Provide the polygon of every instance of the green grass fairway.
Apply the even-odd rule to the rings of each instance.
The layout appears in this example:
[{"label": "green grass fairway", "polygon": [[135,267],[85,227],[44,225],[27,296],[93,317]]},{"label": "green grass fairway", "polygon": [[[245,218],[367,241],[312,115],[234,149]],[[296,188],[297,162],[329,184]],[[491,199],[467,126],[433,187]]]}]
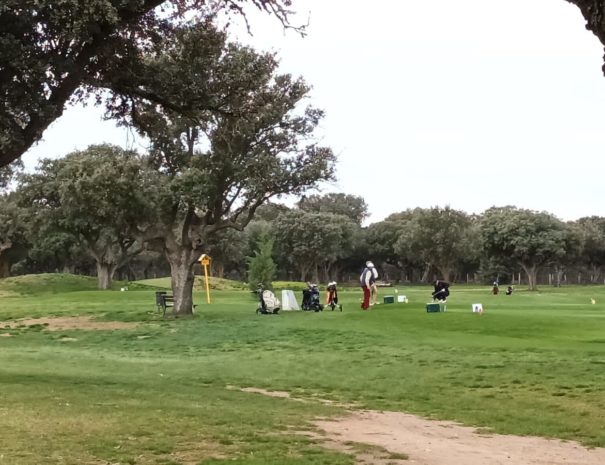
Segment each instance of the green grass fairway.
[{"label": "green grass fairway", "polygon": [[[161,319],[155,310],[154,283],[130,284],[128,291],[97,291],[94,279],[64,275],[40,275],[0,280],[0,320],[10,325],[0,328],[0,465],[92,465],[115,464],[164,465],[354,465],[354,456],[324,449],[303,434],[314,417],[342,414],[343,408],[323,404],[312,399],[328,399],[372,409],[397,410],[476,426],[498,432],[577,440],[589,446],[605,446],[605,287],[542,288],[533,294],[519,289],[512,296],[490,295],[490,287],[452,286],[446,313],[425,313],[425,305],[432,290],[427,286],[397,288],[410,299],[408,304],[381,304],[364,313],[359,307],[360,289],[339,290],[344,312],[285,312],[279,315],[256,316],[256,304],[249,291],[233,289],[224,283],[213,292],[210,306],[203,291],[194,293],[199,313],[192,319]],[[115,330],[73,329],[50,331],[43,325],[24,326],[15,319],[49,316],[91,316],[100,320],[136,323],[132,328]],[[310,402],[271,397],[241,391],[244,386],[284,391]],[[479,302],[486,308],[483,316],[471,313],[471,304]],[[379,289],[380,300],[395,289]]]}]

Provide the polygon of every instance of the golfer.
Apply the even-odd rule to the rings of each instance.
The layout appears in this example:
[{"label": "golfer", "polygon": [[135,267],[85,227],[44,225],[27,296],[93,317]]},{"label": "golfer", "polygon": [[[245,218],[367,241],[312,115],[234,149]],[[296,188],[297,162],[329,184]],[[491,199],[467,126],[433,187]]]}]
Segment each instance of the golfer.
[{"label": "golfer", "polygon": [[362,289],[363,293],[363,301],[360,307],[364,310],[368,310],[370,303],[371,290],[373,285],[378,277],[377,271],[371,261],[367,261],[366,266],[362,272],[360,276],[360,285]]}]

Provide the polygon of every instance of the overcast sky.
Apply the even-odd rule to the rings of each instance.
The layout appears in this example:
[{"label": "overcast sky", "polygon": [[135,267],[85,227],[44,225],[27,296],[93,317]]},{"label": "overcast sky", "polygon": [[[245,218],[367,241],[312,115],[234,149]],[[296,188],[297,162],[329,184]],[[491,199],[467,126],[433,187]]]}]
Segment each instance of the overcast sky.
[{"label": "overcast sky", "polygon": [[[605,172],[605,78],[602,73],[603,47],[588,30],[578,8],[561,0],[293,0],[302,22],[310,18],[307,37],[284,31],[275,19],[251,16],[252,37],[242,34],[240,39],[261,49],[277,51],[281,59],[281,71],[303,76],[313,87],[311,103],[327,112],[320,131],[323,143],[331,146],[338,155],[337,182],[324,188],[323,192],[341,192],[362,196],[370,207],[370,222],[380,221],[389,214],[415,207],[448,206],[476,214],[492,206],[514,205],[523,208],[548,211],[567,221],[590,215],[605,216],[602,176]],[[40,156],[60,156],[93,143],[109,142],[126,147],[138,146],[131,133],[101,120],[100,108],[72,108],[44,134],[44,140],[24,156],[27,168],[33,167]]]}]

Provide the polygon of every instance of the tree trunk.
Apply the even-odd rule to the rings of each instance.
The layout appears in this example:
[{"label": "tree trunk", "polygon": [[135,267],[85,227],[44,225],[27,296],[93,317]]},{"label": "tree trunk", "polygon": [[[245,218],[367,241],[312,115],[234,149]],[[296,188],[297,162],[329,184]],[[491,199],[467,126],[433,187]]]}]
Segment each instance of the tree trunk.
[{"label": "tree trunk", "polygon": [[223,263],[219,262],[215,262],[216,276],[219,278],[223,279],[224,277],[224,270],[225,268]]},{"label": "tree trunk", "polygon": [[556,287],[559,288],[561,287],[561,284],[564,272],[564,268],[562,267],[557,267],[556,270]]},{"label": "tree trunk", "polygon": [[431,268],[432,264],[428,263],[427,262],[425,270],[422,275],[421,280],[421,282],[428,282],[428,278]]},{"label": "tree trunk", "polygon": [[111,289],[112,282],[114,274],[115,274],[116,266],[115,264],[106,263],[100,262],[102,263],[97,262],[96,266],[97,270],[98,289],[107,290]]},{"label": "tree trunk", "polygon": [[316,264],[314,267],[313,278],[313,282],[317,284],[319,284],[320,280],[319,279],[319,265]]},{"label": "tree trunk", "polygon": [[64,264],[62,271],[62,273],[67,274],[75,274],[75,267],[72,265],[68,264]]},{"label": "tree trunk", "polygon": [[521,266],[525,272],[527,276],[528,280],[528,290],[532,291],[536,291],[537,289],[537,272],[538,270],[536,265],[529,266],[527,265],[521,264]]},{"label": "tree trunk", "polygon": [[300,274],[300,279],[302,282],[306,282],[308,273],[309,266],[300,264],[298,268],[299,268]]},{"label": "tree trunk", "polygon": [[324,263],[323,267],[322,268],[322,277],[324,282],[329,282],[330,280],[330,272],[331,264],[329,263]]},{"label": "tree trunk", "polygon": [[342,272],[341,271],[341,267],[337,265],[333,265],[330,269],[330,274],[328,277],[328,282],[331,281],[335,281],[339,282],[342,281],[341,276]]},{"label": "tree trunk", "polygon": [[174,306],[173,310],[175,314],[184,316],[193,314],[193,300],[192,295],[193,291],[194,277],[193,265],[196,263],[200,253],[189,248],[183,248],[181,250],[166,252],[166,257],[171,267],[172,289],[174,300]]},{"label": "tree trunk", "polygon": [[601,273],[600,268],[594,265],[591,266],[592,270],[592,274],[591,281],[593,284],[597,284],[600,280],[600,275]]},{"label": "tree trunk", "polygon": [[10,276],[10,268],[11,268],[9,259],[5,257],[3,257],[1,253],[0,256],[0,278],[5,278]]},{"label": "tree trunk", "polygon": [[449,282],[450,282],[450,278],[451,272],[450,268],[446,267],[440,267],[439,270],[441,273],[441,277],[444,281]]}]

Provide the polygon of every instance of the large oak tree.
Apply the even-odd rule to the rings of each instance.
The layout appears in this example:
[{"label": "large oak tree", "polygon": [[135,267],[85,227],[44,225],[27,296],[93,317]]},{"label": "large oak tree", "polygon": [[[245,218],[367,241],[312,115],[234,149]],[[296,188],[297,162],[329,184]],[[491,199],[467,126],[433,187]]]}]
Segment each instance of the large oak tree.
[{"label": "large oak tree", "polygon": [[[139,61],[151,44],[168,34],[182,20],[201,22],[222,12],[244,14],[249,5],[274,15],[287,25],[291,0],[60,0],[3,0],[0,5],[0,166],[6,165],[20,157],[25,151],[41,138],[44,131],[54,120],[61,116],[68,103],[85,98],[88,92],[98,91],[99,87],[111,90],[115,71],[145,65]],[[142,83],[135,82],[131,87],[153,99],[155,95],[147,90]]]},{"label": "large oak tree", "polygon": [[146,167],[146,163],[135,153],[111,145],[97,145],[82,151],[74,152],[60,159],[45,159],[41,161],[35,173],[24,176],[20,192],[26,202],[32,206],[32,218],[38,227],[71,235],[96,262],[99,289],[110,289],[114,272],[143,250],[141,242],[136,240],[139,225],[148,222],[154,211],[152,190],[156,173]]},{"label": "large oak tree", "polygon": [[[327,281],[337,279],[339,272],[336,265],[339,260],[352,255],[353,248],[357,241],[356,237],[360,231],[359,225],[346,216],[326,213],[313,213],[300,210],[294,210],[280,216],[275,223],[274,232],[276,240],[276,251],[289,266],[298,271],[298,279],[305,281],[311,279],[317,283],[323,278]],[[365,258],[361,257],[358,261],[362,262]]]},{"label": "large oak tree", "polygon": [[589,268],[590,282],[595,284],[601,281],[601,276],[605,263],[605,218],[595,216],[581,218],[577,221],[577,225],[581,239],[581,260]]},{"label": "large oak tree", "polygon": [[426,276],[433,267],[440,273],[439,278],[448,281],[452,278],[452,273],[456,268],[458,264],[477,253],[478,240],[472,217],[464,212],[447,207],[443,208],[436,207],[428,209],[416,208],[411,213],[409,221],[402,223],[398,238],[394,247],[401,259],[405,261],[421,260],[426,268]]},{"label": "large oak tree", "polygon": [[[211,242],[211,236],[226,228],[243,229],[253,218],[257,209],[272,198],[285,194],[300,195],[324,180],[332,180],[335,158],[331,150],[318,145],[313,134],[323,115],[323,111],[298,105],[307,97],[310,89],[303,79],[277,73],[278,62],[273,54],[260,54],[249,48],[227,41],[225,34],[206,26],[182,27],[171,39],[161,43],[148,55],[148,67],[157,71],[147,82],[154,93],[163,95],[170,104],[158,106],[155,101],[135,93],[129,93],[127,85],[111,106],[117,118],[125,118],[151,141],[151,159],[162,176],[158,186],[157,218],[147,229],[145,239],[164,253],[171,267],[172,286],[177,314],[191,314],[192,307],[193,266]],[[184,105],[190,105],[186,115],[173,109]],[[214,107],[208,112],[208,101]]]},{"label": "large oak tree", "polygon": [[480,229],[484,252],[490,257],[502,258],[516,262],[525,272],[528,278],[529,290],[537,290],[537,273],[542,266],[559,262],[566,255],[566,247],[569,241],[568,231],[564,223],[551,214],[512,207],[492,207],[482,214]]}]

